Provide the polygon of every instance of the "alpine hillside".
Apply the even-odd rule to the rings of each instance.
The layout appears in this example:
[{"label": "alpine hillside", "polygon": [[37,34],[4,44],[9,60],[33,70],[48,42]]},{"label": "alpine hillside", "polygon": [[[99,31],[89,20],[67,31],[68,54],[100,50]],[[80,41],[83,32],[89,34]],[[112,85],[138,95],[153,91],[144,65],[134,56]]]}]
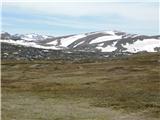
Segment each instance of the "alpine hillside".
[{"label": "alpine hillside", "polygon": [[2,59],[55,59],[64,58],[62,59],[80,58],[78,59],[84,58],[88,58],[92,57],[97,58],[102,58],[120,56],[133,54],[137,53],[148,52],[159,52],[160,50],[160,35],[149,36],[145,35],[131,34],[119,31],[98,31],[96,32],[92,32],[88,33],[71,35],[55,37],[56,36],[41,35],[33,33],[31,34],[19,34],[11,35],[10,33],[4,32],[1,33],[1,39],[0,41],[1,43]]}]

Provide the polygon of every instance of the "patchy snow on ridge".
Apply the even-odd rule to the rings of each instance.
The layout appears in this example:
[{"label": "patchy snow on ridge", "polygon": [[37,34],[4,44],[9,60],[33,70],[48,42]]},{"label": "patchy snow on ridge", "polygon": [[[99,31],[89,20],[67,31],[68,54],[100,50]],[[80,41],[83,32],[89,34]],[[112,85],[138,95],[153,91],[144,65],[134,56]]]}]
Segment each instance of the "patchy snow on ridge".
[{"label": "patchy snow on ridge", "polygon": [[[12,35],[8,33],[2,34],[0,42],[13,44],[16,45],[22,45],[27,47],[31,47],[45,49],[59,50],[75,52],[79,51],[88,52],[95,52],[99,49],[99,52],[109,52],[117,55],[123,53],[127,52],[127,54],[130,53],[136,53],[144,51],[149,52],[159,52],[160,44],[160,35],[149,36],[145,35],[132,34],[128,34],[124,32],[118,31],[96,31],[98,32],[93,32],[81,34],[64,36],[55,37],[51,36],[35,34],[36,33],[28,34],[18,34]],[[159,48],[157,49],[155,51],[155,48]],[[49,38],[51,39],[46,39]]]},{"label": "patchy snow on ridge", "polygon": [[123,37],[121,36],[113,35],[115,36],[105,36],[99,37],[95,39],[93,39],[90,43],[90,44],[102,42],[107,41],[118,39],[121,39]]},{"label": "patchy snow on ridge", "polygon": [[[97,32],[93,32],[87,33],[87,35],[91,35],[99,33],[107,34],[114,35],[112,36],[116,35],[116,34],[118,31],[95,31]],[[119,32],[120,32],[121,31],[119,31]]]},{"label": "patchy snow on ridge", "polygon": [[101,52],[111,52],[116,50],[117,48],[113,46],[108,46],[106,47],[96,47],[96,48],[101,50]]},{"label": "patchy snow on ridge", "polygon": [[112,52],[116,50],[117,48],[116,46],[115,48],[115,44],[118,42],[115,42],[111,45],[109,45],[105,47],[96,47],[96,48],[101,50],[101,52]]},{"label": "patchy snow on ridge", "polygon": [[128,43],[125,45],[121,45],[126,48],[127,48],[126,52],[136,53],[137,52],[144,51],[151,52],[155,52],[154,48],[156,47],[160,47],[160,40],[154,39],[146,39],[142,41],[140,40],[137,41],[132,44],[128,44]]},{"label": "patchy snow on ridge", "polygon": [[56,46],[58,43],[58,41],[56,40],[46,43],[49,45],[53,45]]},{"label": "patchy snow on ridge", "polygon": [[63,38],[59,41],[61,41],[61,46],[63,47],[67,47],[68,46],[75,41],[81,38],[86,37],[86,35],[82,34],[78,35],[75,35],[70,37],[64,38]]},{"label": "patchy snow on ridge", "polygon": [[74,46],[74,48],[81,44],[85,42],[86,41],[82,41],[80,42]]},{"label": "patchy snow on ridge", "polygon": [[26,42],[22,40],[16,40],[18,41],[10,40],[0,40],[0,42],[8,43],[16,45],[22,45],[28,47],[32,47],[36,48],[47,49],[59,50],[61,49],[54,46],[43,46],[39,45],[34,42]]},{"label": "patchy snow on ridge", "polygon": [[115,35],[115,32],[113,31],[106,31],[103,33],[112,34],[110,35]]},{"label": "patchy snow on ridge", "polygon": [[46,35],[42,35],[42,36],[44,39],[51,38],[51,36]]},{"label": "patchy snow on ridge", "polygon": [[98,47],[102,47],[104,44],[105,43],[102,43],[98,44]]},{"label": "patchy snow on ridge", "polygon": [[42,40],[49,38],[49,36],[45,35],[40,35],[33,33],[30,34],[20,35],[21,37],[21,39],[28,41]]}]

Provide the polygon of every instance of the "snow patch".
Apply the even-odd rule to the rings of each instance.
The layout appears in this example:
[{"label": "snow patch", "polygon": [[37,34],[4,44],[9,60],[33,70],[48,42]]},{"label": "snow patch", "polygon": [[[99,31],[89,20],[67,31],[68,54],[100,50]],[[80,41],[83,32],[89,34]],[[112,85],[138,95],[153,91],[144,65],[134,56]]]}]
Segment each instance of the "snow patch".
[{"label": "snow patch", "polygon": [[104,44],[105,43],[102,43],[98,44],[98,47],[102,47]]},{"label": "snow patch", "polygon": [[102,42],[107,41],[118,39],[121,39],[122,37],[123,36],[118,36],[114,35],[116,36],[105,36],[99,37],[95,39],[93,39],[90,43],[90,44]]},{"label": "snow patch", "polygon": [[82,34],[78,35],[77,35],[66,38],[62,38],[61,41],[61,46],[63,47],[67,47],[72,43],[77,40],[81,38],[86,37],[86,35]]},{"label": "snow patch", "polygon": [[144,39],[143,41],[139,40],[138,40],[132,44],[127,43],[126,45],[121,45],[126,48],[127,48],[126,52],[136,53],[137,52],[143,51],[152,52],[157,52],[153,49],[156,47],[160,47],[160,40],[154,39]]},{"label": "snow patch", "polygon": [[21,39],[28,41],[30,41],[43,40],[51,37],[48,36],[46,35],[40,35],[33,33],[29,34],[21,35],[17,35],[21,37]]},{"label": "snow patch", "polygon": [[115,32],[113,31],[107,31],[103,32],[111,35],[115,35]]},{"label": "snow patch", "polygon": [[101,50],[101,52],[112,52],[116,50],[117,48],[116,46],[115,48],[115,44],[118,42],[115,42],[111,45],[109,45],[105,47],[96,47],[96,48]]},{"label": "snow patch", "polygon": [[105,55],[104,57],[109,57],[109,55]]},{"label": "snow patch", "polygon": [[28,47],[32,47],[36,48],[47,49],[59,50],[61,49],[54,46],[42,46],[37,44],[33,42],[28,42],[21,40],[13,41],[15,40],[0,40],[0,42],[8,43],[16,45],[22,45]]},{"label": "snow patch", "polygon": [[85,42],[86,41],[82,41],[80,42],[74,46],[74,48],[81,44]]},{"label": "snow patch", "polygon": [[46,44],[51,45],[55,45],[55,46],[59,43],[57,42],[59,41],[55,40]]}]

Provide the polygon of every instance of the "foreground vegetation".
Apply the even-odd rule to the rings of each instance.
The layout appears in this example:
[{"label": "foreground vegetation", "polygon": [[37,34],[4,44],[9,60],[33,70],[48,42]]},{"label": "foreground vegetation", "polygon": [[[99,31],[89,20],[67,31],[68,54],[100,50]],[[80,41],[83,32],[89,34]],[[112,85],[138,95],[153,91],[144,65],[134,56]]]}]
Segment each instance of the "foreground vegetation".
[{"label": "foreground vegetation", "polygon": [[2,73],[1,72],[2,78],[2,120],[158,120],[160,116],[160,54],[156,53],[148,54],[135,55],[128,57],[102,61],[93,61],[89,63],[85,61],[74,62],[68,61],[2,61],[1,65]]}]

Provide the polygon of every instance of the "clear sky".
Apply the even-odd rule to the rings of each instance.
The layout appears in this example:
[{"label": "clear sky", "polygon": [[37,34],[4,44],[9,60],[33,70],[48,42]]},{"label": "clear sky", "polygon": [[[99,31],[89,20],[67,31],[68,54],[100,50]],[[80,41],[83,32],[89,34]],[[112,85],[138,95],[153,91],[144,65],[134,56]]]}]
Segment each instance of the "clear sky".
[{"label": "clear sky", "polygon": [[106,30],[117,30],[124,31],[129,33],[133,33],[149,35],[153,35],[160,34],[159,29],[159,5],[158,0],[99,0],[75,0],[64,2],[64,0],[56,0],[58,1],[52,0],[6,0],[2,2],[1,19],[1,27],[2,31],[6,31],[13,34],[18,33],[35,33],[52,35],[56,36],[81,33],[97,31]]}]

